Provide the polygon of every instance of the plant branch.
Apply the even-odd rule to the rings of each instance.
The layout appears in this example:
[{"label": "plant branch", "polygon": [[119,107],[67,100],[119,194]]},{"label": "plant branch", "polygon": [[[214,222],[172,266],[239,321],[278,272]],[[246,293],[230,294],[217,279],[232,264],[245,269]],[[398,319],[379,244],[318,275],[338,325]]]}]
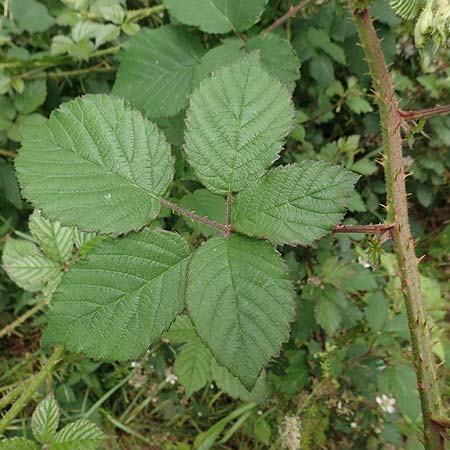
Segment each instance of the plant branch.
[{"label": "plant branch", "polygon": [[390,232],[394,227],[394,225],[376,224],[378,225],[338,225],[332,228],[334,233],[355,233],[376,234],[381,234],[386,232]]},{"label": "plant branch", "polygon": [[3,156],[9,157],[11,158],[15,158],[17,155],[17,153],[13,151],[9,150],[3,149],[0,148],[0,155]]},{"label": "plant branch", "polygon": [[275,29],[283,24],[293,17],[312,0],[304,0],[295,6],[291,6],[288,12],[281,17],[275,21],[268,27],[262,32],[269,33],[275,30]]},{"label": "plant branch", "polygon": [[415,253],[414,242],[409,225],[407,197],[402,151],[401,125],[403,121],[395,94],[392,79],[385,61],[380,42],[375,30],[368,8],[367,0],[348,0],[348,4],[359,33],[361,44],[367,60],[375,89],[375,94],[379,109],[384,151],[384,165],[387,193],[387,224],[395,224],[391,232],[401,277],[413,352],[413,360],[417,376],[424,426],[425,447],[429,450],[442,450],[444,446],[442,431],[435,421],[433,417],[443,417],[444,413],[440,393],[436,367],[432,350],[432,345],[425,307],[421,290],[417,259]]},{"label": "plant branch", "polygon": [[416,120],[441,115],[450,114],[450,105],[442,105],[440,106],[414,111],[406,111],[400,110],[400,115],[405,121]]},{"label": "plant branch", "polygon": [[19,398],[11,407],[5,415],[0,419],[0,436],[4,434],[8,426],[20,413],[31,399],[35,392],[45,381],[47,377],[59,362],[64,350],[63,346],[57,346],[48,361],[26,386],[25,389]]},{"label": "plant branch", "polygon": [[226,225],[223,225],[215,221],[211,220],[206,217],[198,215],[191,211],[185,209],[165,199],[161,198],[159,200],[161,204],[182,215],[188,217],[193,220],[204,224],[210,227],[221,231],[225,234],[230,233],[231,231],[230,227]]},{"label": "plant branch", "polygon": [[24,313],[11,323],[7,325],[2,329],[0,331],[0,339],[7,335],[11,334],[14,330],[39,311],[43,309],[47,304],[46,299],[42,299],[31,308]]}]

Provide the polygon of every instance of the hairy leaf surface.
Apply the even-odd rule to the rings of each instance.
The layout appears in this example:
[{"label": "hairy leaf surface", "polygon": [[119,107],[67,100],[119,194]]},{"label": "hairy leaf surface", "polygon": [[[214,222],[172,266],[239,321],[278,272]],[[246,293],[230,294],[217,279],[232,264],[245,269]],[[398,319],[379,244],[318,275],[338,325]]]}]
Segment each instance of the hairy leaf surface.
[{"label": "hairy leaf surface", "polygon": [[16,437],[17,438],[4,439],[0,440],[0,450],[39,450],[39,447],[32,441],[26,438]]},{"label": "hairy leaf surface", "polygon": [[342,218],[345,210],[345,204],[358,176],[340,167],[331,166],[326,163],[306,161],[298,165],[291,165],[277,168],[267,174],[241,193],[234,202],[233,213],[233,220],[236,230],[251,236],[265,237],[278,242],[294,245],[299,244],[306,245],[321,237],[332,229]]},{"label": "hairy leaf surface", "polygon": [[190,33],[174,26],[169,26],[143,30],[124,44],[123,49],[119,54],[120,65],[114,87],[112,92],[127,99],[135,106],[146,113],[151,118],[174,115],[187,105],[196,66],[200,63],[203,50],[200,44]]},{"label": "hairy leaf surface", "polygon": [[53,442],[51,445],[51,450],[95,450],[104,438],[104,436],[100,429],[93,423],[85,419],[81,419],[69,424],[62,429],[57,433]]},{"label": "hairy leaf surface", "polygon": [[169,0],[165,2],[171,15],[184,24],[197,26],[203,31],[209,33],[227,33],[233,30],[242,31],[246,30],[259,20],[266,4],[268,0],[248,0],[244,1],[240,0]]},{"label": "hairy leaf surface", "polygon": [[259,177],[272,162],[277,159],[285,137],[293,123],[293,108],[288,91],[276,80],[262,70],[257,54],[253,53],[236,63],[219,69],[209,78],[204,80],[191,97],[186,122],[186,138],[185,151],[195,174],[208,189],[216,193],[223,193],[242,190],[253,180]]},{"label": "hairy leaf surface", "polygon": [[66,225],[76,225],[85,230],[106,233],[122,233],[144,226],[153,220],[160,211],[159,197],[165,194],[173,177],[173,161],[169,147],[162,133],[140,113],[120,99],[104,95],[88,95],[63,104],[43,126],[28,128],[16,163],[17,173],[22,186],[24,196],[40,208],[46,217],[59,221]]},{"label": "hairy leaf surface", "polygon": [[8,238],[5,244],[2,257],[3,267],[11,279],[21,288],[31,292],[35,292],[44,290],[47,283],[58,278],[61,271],[60,265],[56,262],[44,256],[37,246],[32,242],[26,240]]},{"label": "hairy leaf surface", "polygon": [[200,338],[209,348],[220,365],[224,366],[241,381],[248,390],[252,389],[264,365],[279,351],[282,342],[289,337],[289,323],[294,317],[293,291],[282,259],[270,244],[233,234],[229,239],[215,238],[208,241],[195,252],[189,268],[186,299],[190,316]]},{"label": "hairy leaf surface", "polygon": [[33,434],[36,440],[41,443],[49,443],[53,438],[56,433],[58,427],[60,414],[58,405],[55,399],[51,394],[38,404],[33,414],[31,422]]},{"label": "hairy leaf surface", "polygon": [[44,336],[44,341],[50,343],[64,343],[71,351],[81,352],[95,359],[112,360],[124,360],[136,358],[142,355],[151,343],[158,339],[160,335],[171,323],[182,309],[189,251],[186,241],[178,234],[162,231],[147,230],[118,239],[106,239],[90,251],[86,259],[77,261],[64,275],[52,302],[49,324]]}]

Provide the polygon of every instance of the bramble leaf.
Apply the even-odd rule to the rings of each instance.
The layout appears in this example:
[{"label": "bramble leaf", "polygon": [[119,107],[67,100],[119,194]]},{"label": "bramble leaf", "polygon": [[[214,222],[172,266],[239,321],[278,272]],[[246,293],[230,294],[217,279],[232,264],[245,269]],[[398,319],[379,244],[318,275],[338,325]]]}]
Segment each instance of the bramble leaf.
[{"label": "bramble leaf", "polygon": [[67,227],[63,227],[58,221],[50,221],[43,217],[37,209],[29,218],[29,227],[32,234],[38,244],[48,257],[59,262],[63,262],[67,260],[72,256],[72,252],[74,245],[74,229]]},{"label": "bramble leaf", "polygon": [[50,395],[40,402],[33,413],[31,422],[33,434],[36,440],[41,443],[50,443],[56,433],[58,427],[60,414],[58,405],[55,399],[52,395]]},{"label": "bramble leaf", "polygon": [[188,32],[171,25],[152,29],[143,30],[123,44],[123,48],[119,54],[120,67],[119,67],[113,93],[127,99],[136,107],[145,112],[147,116],[152,118],[175,115],[188,104],[188,96],[191,91],[195,69],[200,62],[203,51],[201,44]]},{"label": "bramble leaf", "polygon": [[165,194],[173,177],[173,161],[168,143],[157,127],[120,99],[104,95],[87,95],[64,104],[50,116],[49,120],[41,127],[31,127],[26,130],[23,145],[16,160],[17,175],[22,186],[23,195],[41,209],[46,217],[70,226],[75,225],[87,231],[98,231],[104,233],[122,233],[142,227],[152,221],[160,213],[159,197]]},{"label": "bramble leaf", "polygon": [[16,239],[8,238],[5,244],[2,257],[3,267],[10,278],[20,287],[30,292],[35,292],[44,290],[47,283],[58,278],[61,271],[60,265],[56,262],[51,260],[43,255],[37,246],[32,242],[22,239]]},{"label": "bramble leaf", "polygon": [[28,439],[20,437],[14,437],[16,438],[4,439],[0,441],[0,450],[38,450],[38,446],[32,441]]},{"label": "bramble leaf", "polygon": [[171,15],[184,24],[197,26],[203,31],[209,33],[228,33],[234,29],[238,31],[244,31],[250,27],[259,20],[266,4],[268,0],[247,0],[243,2],[240,0],[166,0],[166,4]]},{"label": "bramble leaf", "polygon": [[238,191],[243,189],[253,180],[257,179],[272,162],[277,159],[285,137],[293,124],[293,108],[288,91],[276,80],[263,71],[258,61],[258,56],[253,53],[234,64],[220,68],[209,78],[204,80],[191,97],[186,119],[185,148],[188,160],[196,175],[205,186],[213,192],[222,194],[231,191]]},{"label": "bramble leaf", "polygon": [[294,319],[295,311],[293,299],[293,290],[283,262],[276,250],[268,243],[233,234],[229,239],[217,238],[210,239],[196,251],[189,266],[186,296],[189,314],[200,338],[209,348],[219,364],[224,366],[241,381],[247,389],[252,390],[264,364],[278,353],[282,342],[289,337],[289,322]]},{"label": "bramble leaf", "polygon": [[72,351],[81,352],[92,358],[107,360],[128,360],[141,356],[146,350],[174,320],[176,316],[183,308],[186,273],[189,256],[189,249],[185,240],[178,234],[163,231],[145,230],[122,238],[114,239],[105,239],[90,251],[87,257],[74,263],[64,275],[52,301],[48,327],[44,335],[44,343],[63,343]]},{"label": "bramble leaf", "polygon": [[100,429],[93,423],[84,419],[80,419],[66,426],[58,432],[48,450],[93,450],[97,449],[99,444],[103,441],[104,435]]},{"label": "bramble leaf", "polygon": [[182,348],[175,361],[175,370],[181,383],[184,387],[186,391],[186,395],[189,396],[194,392],[202,388],[210,379],[210,364],[211,356],[208,350],[196,336],[187,342]]},{"label": "bramble leaf", "polygon": [[46,80],[44,79],[39,79],[26,82],[24,92],[19,95],[16,94],[14,98],[14,104],[18,111],[23,114],[28,114],[36,110],[45,100],[47,95]]},{"label": "bramble leaf", "polygon": [[236,230],[251,236],[265,237],[277,242],[294,245],[298,244],[306,245],[321,237],[332,229],[342,219],[345,209],[345,205],[358,176],[340,167],[329,165],[323,162],[316,162],[306,161],[300,164],[279,167],[271,171],[240,193],[234,202],[233,209],[233,221]]}]

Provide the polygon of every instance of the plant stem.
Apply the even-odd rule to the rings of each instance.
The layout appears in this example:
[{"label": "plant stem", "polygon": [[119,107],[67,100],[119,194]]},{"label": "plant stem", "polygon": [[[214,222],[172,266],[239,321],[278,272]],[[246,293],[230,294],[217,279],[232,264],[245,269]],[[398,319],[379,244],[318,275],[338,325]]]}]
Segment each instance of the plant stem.
[{"label": "plant stem", "polygon": [[223,232],[225,234],[231,232],[230,227],[226,225],[223,225],[215,221],[211,220],[206,217],[201,216],[191,211],[185,209],[165,199],[161,198],[159,200],[161,204],[180,214],[188,217],[196,221]]},{"label": "plant stem", "polygon": [[63,346],[57,346],[48,361],[26,386],[25,389],[19,398],[2,418],[0,421],[0,436],[3,435],[8,426],[14,418],[16,418],[31,399],[33,395],[40,385],[45,382],[46,378],[51,372],[53,369],[59,362],[64,350]]},{"label": "plant stem", "polygon": [[273,31],[278,27],[286,22],[291,18],[295,16],[298,12],[308,4],[311,0],[304,0],[295,6],[291,6],[287,13],[275,21],[268,27],[264,30],[265,33],[269,33]]},{"label": "plant stem", "polygon": [[0,148],[0,155],[3,156],[9,157],[11,158],[15,158],[17,155],[17,153],[13,151],[9,150],[3,149]]},{"label": "plant stem", "polygon": [[379,225],[338,225],[332,228],[334,233],[355,233],[376,234],[383,233],[391,231],[394,227],[394,225],[377,224]]},{"label": "plant stem", "polygon": [[33,377],[30,377],[14,386],[10,391],[3,395],[0,399],[0,410],[4,408],[13,402],[15,398],[17,398],[26,388],[26,387]]},{"label": "plant stem", "polygon": [[380,42],[373,25],[373,21],[368,10],[367,0],[348,0],[349,7],[358,30],[362,46],[366,56],[375,89],[379,110],[384,149],[384,164],[387,193],[387,223],[395,225],[391,232],[401,276],[413,352],[413,359],[418,381],[424,428],[425,446],[427,450],[440,450],[444,448],[443,438],[440,425],[432,419],[444,416],[436,368],[432,351],[432,344],[421,290],[417,259],[415,254],[414,243],[409,224],[405,175],[403,166],[401,128],[402,119],[394,91],[393,83],[382,52]]},{"label": "plant stem", "polygon": [[55,79],[60,78],[83,75],[93,73],[98,73],[111,72],[117,69],[113,67],[102,67],[94,66],[86,68],[70,70],[66,71],[58,71],[46,73],[47,72],[41,72],[35,75],[20,74],[20,78],[27,79],[33,79],[46,78],[46,77]]},{"label": "plant stem", "polygon": [[47,304],[46,299],[42,299],[31,308],[24,313],[11,323],[7,325],[2,329],[0,331],[0,339],[7,335],[11,334],[14,330],[39,311],[44,308]]},{"label": "plant stem", "polygon": [[399,111],[402,118],[407,121],[412,120],[417,120],[434,116],[439,115],[450,114],[450,105],[442,105],[440,106],[414,111],[405,111],[401,110]]}]

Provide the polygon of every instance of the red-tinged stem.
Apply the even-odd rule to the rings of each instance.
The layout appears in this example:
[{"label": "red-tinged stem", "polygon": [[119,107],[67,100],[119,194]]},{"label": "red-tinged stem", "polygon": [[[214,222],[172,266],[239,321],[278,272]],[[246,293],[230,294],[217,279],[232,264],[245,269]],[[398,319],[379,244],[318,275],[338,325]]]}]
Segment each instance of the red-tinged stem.
[{"label": "red-tinged stem", "polygon": [[227,236],[231,231],[231,226],[223,225],[215,221],[208,219],[207,217],[201,216],[191,211],[185,209],[165,199],[161,198],[159,200],[161,204],[180,214],[190,218],[191,219],[223,232]]},{"label": "red-tinged stem", "polygon": [[400,116],[406,121],[413,120],[417,120],[425,118],[433,117],[433,116],[449,114],[450,112],[450,105],[443,105],[415,111],[406,111],[400,110]]},{"label": "red-tinged stem", "polygon": [[311,1],[312,0],[304,0],[295,6],[291,6],[288,12],[281,17],[275,21],[268,27],[264,30],[265,33],[269,33],[271,32],[286,22],[291,18],[293,17]]},{"label": "red-tinged stem", "polygon": [[339,225],[334,227],[333,230],[334,233],[355,233],[376,234],[380,234],[391,231],[394,227],[394,225],[376,224],[378,225]]},{"label": "red-tinged stem", "polygon": [[425,447],[428,450],[443,450],[445,445],[443,429],[439,420],[445,416],[440,393],[437,371],[432,350],[432,344],[426,311],[421,290],[417,259],[409,223],[405,174],[403,165],[401,127],[403,119],[396,99],[392,80],[381,49],[381,45],[373,24],[373,20],[369,13],[367,0],[348,0],[348,4],[359,33],[361,44],[366,56],[374,86],[379,109],[384,151],[384,165],[387,193],[387,224],[395,224],[391,233],[401,277],[413,353],[413,360],[417,376],[423,418]]}]

